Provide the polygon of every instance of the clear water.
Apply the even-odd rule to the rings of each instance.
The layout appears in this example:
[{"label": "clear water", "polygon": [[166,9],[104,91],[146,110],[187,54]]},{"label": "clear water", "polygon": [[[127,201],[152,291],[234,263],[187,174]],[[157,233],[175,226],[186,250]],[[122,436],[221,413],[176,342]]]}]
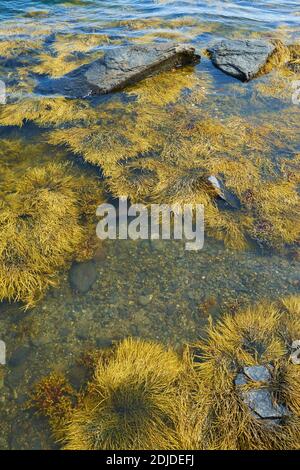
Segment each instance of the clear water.
[{"label": "clear water", "polygon": [[[55,448],[47,423],[25,407],[27,396],[34,382],[54,369],[66,372],[75,386],[80,387],[84,378],[75,360],[83,350],[105,346],[128,335],[158,340],[179,350],[184,343],[194,341],[201,335],[210,315],[217,319],[225,312],[264,298],[272,299],[299,292],[299,257],[291,256],[290,252],[264,251],[255,246],[245,252],[225,248],[222,242],[206,238],[204,249],[199,252],[186,252],[181,242],[113,241],[105,242],[101,259],[96,261],[98,278],[92,289],[85,296],[74,293],[70,287],[67,273],[62,273],[59,288],[49,290],[45,298],[33,309],[24,313],[18,305],[0,304],[0,338],[6,342],[8,357],[18,358],[5,367],[5,373],[0,385],[0,448],[8,449]],[[120,44],[151,33],[159,39],[162,31],[190,34],[190,41],[202,49],[210,40],[222,37],[273,37],[280,33],[288,41],[299,40],[300,22],[300,7],[298,1],[273,2],[269,1],[172,1],[156,0],[109,1],[5,1],[0,2],[1,40],[9,38],[14,28],[21,28],[20,37],[29,38],[37,28],[47,51],[54,33],[91,34],[99,33],[108,35],[112,43],[98,48],[114,47],[114,39]],[[256,84],[249,84],[244,94],[239,92],[246,87],[214,69],[208,59],[204,58],[195,73],[206,73],[213,77],[214,85],[208,92],[217,117],[229,116],[232,108],[242,116],[254,115],[263,121],[268,111],[287,109],[291,106],[290,97],[284,103],[264,97],[257,97]],[[22,128],[1,128],[0,138],[19,137],[29,141],[40,131],[29,125]],[[174,26],[173,20],[186,17],[195,19],[195,26]],[[15,64],[1,61],[1,75],[14,70]],[[296,129],[291,144],[293,151],[300,150]],[[293,106],[290,112],[299,119],[299,110]],[[143,26],[135,27],[136,20],[144,20]],[[32,16],[33,12],[40,11],[40,16]]]}]

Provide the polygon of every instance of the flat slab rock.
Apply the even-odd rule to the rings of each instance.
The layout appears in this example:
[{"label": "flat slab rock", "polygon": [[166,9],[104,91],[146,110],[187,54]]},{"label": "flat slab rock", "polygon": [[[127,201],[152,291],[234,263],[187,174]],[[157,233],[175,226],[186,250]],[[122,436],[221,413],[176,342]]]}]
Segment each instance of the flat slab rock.
[{"label": "flat slab rock", "polygon": [[271,391],[265,386],[271,382],[271,374],[272,366],[257,365],[255,366],[248,366],[243,368],[243,371],[238,374],[235,380],[235,385],[238,387],[251,383],[251,381],[257,382],[261,382],[262,386],[261,388],[242,390],[241,395],[244,403],[248,405],[249,409],[253,412],[260,418],[266,420],[274,420],[282,418],[288,415],[288,411],[285,405],[276,403],[273,398]]},{"label": "flat slab rock", "polygon": [[288,415],[287,409],[284,405],[275,403],[272,398],[271,392],[267,389],[259,389],[255,390],[250,390],[243,393],[244,402],[248,405],[250,409],[256,413],[260,418],[265,419],[276,419],[281,418]]},{"label": "flat slab rock", "polygon": [[155,44],[123,46],[113,49],[105,54],[103,57],[89,64],[82,66],[59,79],[55,80],[51,79],[46,79],[41,86],[39,91],[56,94],[58,93],[67,97],[76,98],[84,98],[91,95],[100,95],[121,90],[127,86],[132,85],[147,77],[158,73],[187,65],[194,64],[200,61],[200,56],[195,54],[195,49],[192,45],[171,43],[153,43]]},{"label": "flat slab rock", "polygon": [[274,45],[266,41],[260,40],[223,40],[208,48],[211,59],[214,65],[225,73],[234,77],[242,81],[248,81],[254,78],[266,63],[269,57],[275,49]]}]

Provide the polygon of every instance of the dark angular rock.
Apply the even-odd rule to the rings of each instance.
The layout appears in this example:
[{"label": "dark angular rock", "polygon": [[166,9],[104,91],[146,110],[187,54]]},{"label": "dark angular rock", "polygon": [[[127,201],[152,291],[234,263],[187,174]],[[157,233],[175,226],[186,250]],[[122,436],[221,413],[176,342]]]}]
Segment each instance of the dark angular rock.
[{"label": "dark angular rock", "polygon": [[276,47],[267,41],[259,40],[224,40],[217,43],[208,49],[212,61],[214,65],[225,73],[234,77],[242,81],[248,81],[255,77],[261,69],[266,63],[269,57]]},{"label": "dark angular rock", "polygon": [[69,274],[69,279],[71,287],[76,291],[83,294],[88,292],[90,290],[97,278],[97,272],[94,261],[84,262],[80,263],[74,262],[71,267]]},{"label": "dark angular rock", "polygon": [[101,58],[89,64],[84,65],[60,78],[55,80],[49,79],[45,80],[39,87],[39,92],[50,94],[60,94],[72,98],[84,98],[93,95],[100,95],[121,90],[127,86],[135,83],[149,76],[178,67],[196,63],[200,61],[200,56],[196,55],[194,47],[190,45],[171,43],[155,43],[147,45],[135,45],[118,47],[108,52]]}]

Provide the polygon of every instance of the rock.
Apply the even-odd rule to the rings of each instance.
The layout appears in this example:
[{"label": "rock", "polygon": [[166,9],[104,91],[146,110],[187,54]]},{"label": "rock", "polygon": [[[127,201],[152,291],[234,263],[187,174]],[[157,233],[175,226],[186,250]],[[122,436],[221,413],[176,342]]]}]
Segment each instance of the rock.
[{"label": "rock", "polygon": [[94,261],[84,262],[80,263],[74,262],[71,267],[69,274],[69,279],[71,287],[76,291],[82,294],[87,293],[91,288],[95,282],[97,278],[97,273]]},{"label": "rock", "polygon": [[263,389],[250,390],[242,394],[244,401],[249,407],[253,411],[257,414],[264,419],[276,419],[284,417],[288,414],[287,410],[285,406],[276,404],[272,399],[271,392],[267,389]]},{"label": "rock", "polygon": [[166,247],[166,241],[164,240],[151,240],[150,244],[151,248],[152,251],[163,252],[165,251]]},{"label": "rock", "polygon": [[104,349],[109,348],[111,347],[113,343],[112,340],[104,337],[97,337],[96,340],[96,344],[97,348]]},{"label": "rock", "polygon": [[17,367],[23,363],[31,353],[31,350],[29,346],[22,346],[17,349],[14,352],[11,356],[8,362],[8,365],[12,367]]},{"label": "rock", "polygon": [[153,295],[151,294],[147,295],[141,295],[138,297],[138,301],[141,306],[145,306],[149,304],[152,301]]},{"label": "rock", "polygon": [[123,46],[108,51],[104,56],[89,64],[84,65],[60,78],[56,80],[48,79],[41,83],[38,91],[42,93],[53,94],[58,93],[67,97],[74,98],[84,98],[88,96],[105,94],[121,90],[127,86],[132,85],[149,76],[178,67],[198,63],[201,57],[195,54],[195,49],[192,45],[171,43],[156,43],[152,44]]},{"label": "rock", "polygon": [[243,373],[239,373],[235,379],[234,383],[235,383],[236,386],[240,386],[245,385],[248,381],[246,377]]},{"label": "rock", "polygon": [[225,73],[234,77],[242,81],[248,81],[254,78],[266,63],[269,57],[275,49],[275,46],[263,40],[224,40],[217,43],[208,49],[212,61],[214,65]]},{"label": "rock", "polygon": [[90,333],[90,329],[88,324],[84,324],[80,325],[77,325],[76,332],[76,337],[80,340],[87,340],[89,337]]},{"label": "rock", "polygon": [[257,365],[259,366],[244,367],[244,371],[245,375],[249,378],[254,381],[264,382],[268,382],[271,380],[271,376],[270,372],[266,366],[261,366]]},{"label": "rock", "polygon": [[80,390],[84,385],[88,379],[88,374],[86,369],[85,368],[78,365],[74,365],[74,366],[70,368],[68,375],[69,380],[71,385],[77,390]]}]

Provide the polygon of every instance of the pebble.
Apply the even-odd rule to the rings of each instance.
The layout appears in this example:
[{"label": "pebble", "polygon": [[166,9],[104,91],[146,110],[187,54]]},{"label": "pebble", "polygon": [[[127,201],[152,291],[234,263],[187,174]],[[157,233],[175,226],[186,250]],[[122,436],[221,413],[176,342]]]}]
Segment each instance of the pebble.
[{"label": "pebble", "polygon": [[142,295],[138,297],[138,301],[140,305],[145,306],[149,304],[152,300],[153,298],[153,294],[148,294],[150,295]]},{"label": "pebble", "polygon": [[31,350],[29,347],[30,346],[22,346],[17,349],[13,353],[8,361],[8,365],[12,367],[16,367],[22,364],[27,358],[30,354]]},{"label": "pebble", "polygon": [[76,262],[72,264],[69,274],[69,279],[71,287],[77,292],[84,294],[88,292],[91,289],[97,278],[97,272],[94,261],[87,261],[89,262],[78,263]]},{"label": "pebble", "polygon": [[78,339],[84,340],[88,339],[89,335],[89,325],[88,325],[82,324],[84,325],[78,325],[76,328],[76,335]]},{"label": "pebble", "polygon": [[71,384],[74,388],[78,390],[83,386],[87,379],[87,376],[86,369],[77,365],[74,365],[74,366],[70,368],[70,370],[68,374],[69,380]]}]

